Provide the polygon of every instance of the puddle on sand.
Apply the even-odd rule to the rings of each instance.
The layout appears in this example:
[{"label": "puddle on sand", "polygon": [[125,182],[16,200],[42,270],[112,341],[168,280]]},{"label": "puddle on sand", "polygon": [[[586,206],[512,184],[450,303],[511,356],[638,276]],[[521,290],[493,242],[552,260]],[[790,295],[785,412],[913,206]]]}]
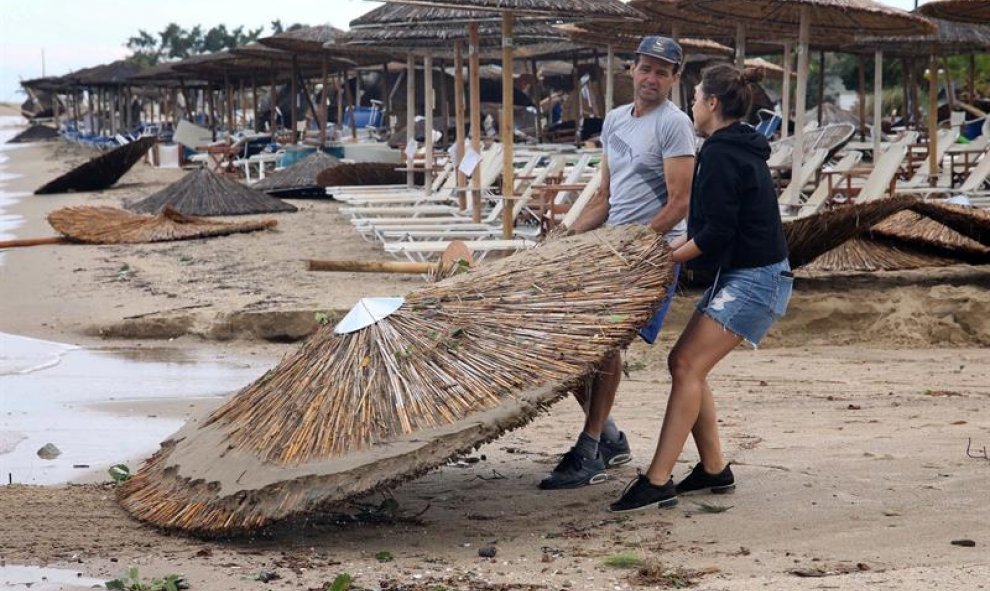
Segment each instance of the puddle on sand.
[{"label": "puddle on sand", "polygon": [[[182,417],[191,404],[215,403],[221,397],[250,383],[271,366],[271,359],[230,360],[191,352],[177,357],[173,351],[162,351],[158,358],[154,351],[93,351],[0,333],[0,453],[0,484],[58,484],[97,476],[97,480],[107,480],[106,470],[115,463],[129,463],[132,470],[138,468],[135,458],[145,458],[158,448],[159,443],[183,425]],[[37,451],[50,442],[62,452],[57,458],[48,461],[38,457]]]},{"label": "puddle on sand", "polygon": [[81,572],[76,570],[26,566],[5,565],[0,567],[0,589],[7,590],[56,591],[64,591],[88,589],[95,587],[103,588],[105,580],[82,576]]}]

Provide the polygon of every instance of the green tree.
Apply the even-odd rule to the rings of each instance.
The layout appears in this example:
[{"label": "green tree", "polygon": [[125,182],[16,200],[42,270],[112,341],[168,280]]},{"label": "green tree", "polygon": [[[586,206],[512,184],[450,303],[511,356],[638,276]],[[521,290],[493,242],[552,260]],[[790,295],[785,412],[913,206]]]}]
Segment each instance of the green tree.
[{"label": "green tree", "polygon": [[[124,45],[133,52],[128,59],[144,65],[153,65],[165,60],[183,59],[192,55],[215,52],[240,46],[255,40],[262,35],[263,27],[246,30],[242,25],[229,31],[224,24],[215,26],[205,31],[198,24],[189,31],[175,23],[170,23],[161,31],[154,35],[142,29],[137,34],[129,38]],[[283,29],[280,21],[273,21],[272,26],[276,33]]]}]

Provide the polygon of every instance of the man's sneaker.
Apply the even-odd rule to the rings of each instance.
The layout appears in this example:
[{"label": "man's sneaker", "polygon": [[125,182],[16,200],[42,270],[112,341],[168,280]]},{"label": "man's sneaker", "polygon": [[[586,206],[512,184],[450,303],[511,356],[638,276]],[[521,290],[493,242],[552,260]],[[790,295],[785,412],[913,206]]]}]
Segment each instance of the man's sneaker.
[{"label": "man's sneaker", "polygon": [[641,474],[628,484],[620,499],[610,505],[610,511],[619,513],[643,510],[655,507],[659,508],[672,507],[678,503],[677,493],[672,478],[665,484],[661,486],[653,485],[645,475]]},{"label": "man's sneaker", "polygon": [[685,493],[707,489],[714,494],[726,494],[734,492],[735,488],[734,476],[728,464],[720,473],[713,475],[705,471],[702,464],[698,463],[687,477],[676,485],[676,489],[678,493]]},{"label": "man's sneaker", "polygon": [[618,441],[613,441],[603,438],[600,439],[598,448],[606,468],[610,468],[629,463],[632,459],[631,452],[625,433],[621,432]]},{"label": "man's sneaker", "polygon": [[593,459],[585,458],[573,448],[564,454],[561,460],[551,473],[539,483],[539,488],[546,490],[569,489],[604,482],[608,477],[605,472],[605,466],[600,453]]}]

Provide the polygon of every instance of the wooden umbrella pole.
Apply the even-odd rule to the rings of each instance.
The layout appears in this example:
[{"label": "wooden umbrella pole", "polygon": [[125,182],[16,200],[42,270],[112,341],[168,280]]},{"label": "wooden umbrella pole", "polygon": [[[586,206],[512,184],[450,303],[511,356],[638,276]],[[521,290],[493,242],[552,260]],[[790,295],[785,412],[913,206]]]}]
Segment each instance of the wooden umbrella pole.
[{"label": "wooden umbrella pole", "polygon": [[823,121],[824,112],[823,108],[824,102],[825,70],[825,52],[823,50],[819,52],[818,90],[817,103],[817,122],[820,127]]},{"label": "wooden umbrella pole", "polygon": [[780,138],[785,139],[790,135],[790,116],[791,92],[791,77],[793,60],[792,55],[793,46],[792,41],[788,40],[784,42],[783,55],[783,65],[784,69],[782,87],[781,124]]},{"label": "wooden umbrella pole", "polygon": [[937,138],[937,111],[938,107],[937,102],[938,69],[937,56],[933,51],[930,56],[929,75],[928,135],[929,177],[929,185],[935,188],[937,181],[937,176],[938,162],[936,146]]},{"label": "wooden umbrella pole", "polygon": [[217,136],[217,132],[215,108],[215,102],[212,84],[211,82],[207,87],[207,93],[210,122],[212,137],[212,141],[216,142]]},{"label": "wooden umbrella pole", "polygon": [[543,134],[544,114],[542,108],[542,86],[540,81],[537,61],[535,58],[530,61],[530,66],[534,81],[534,94],[536,109],[536,136],[537,142],[543,142]]},{"label": "wooden umbrella pole", "polygon": [[735,55],[736,66],[739,68],[743,68],[745,63],[746,51],[746,29],[744,24],[740,22],[736,26]]},{"label": "wooden umbrella pole", "polygon": [[448,98],[448,85],[446,73],[446,65],[445,60],[440,59],[438,64],[439,76],[439,91],[441,112],[442,128],[443,132],[442,139],[442,145],[445,149],[450,143],[449,135],[450,123],[450,106]]},{"label": "wooden umbrella pole", "polygon": [[874,162],[878,161],[880,154],[880,150],[882,131],[883,73],[882,69],[883,61],[883,53],[881,49],[877,48],[875,52],[874,77],[874,89],[873,122],[874,126],[872,139],[873,145]]},{"label": "wooden umbrella pole", "polygon": [[412,189],[415,183],[414,158],[409,156],[409,147],[415,143],[415,60],[414,56],[410,54],[407,58],[407,73],[406,96],[407,105],[406,112],[407,149],[406,150],[407,186]]},{"label": "wooden umbrella pole", "polygon": [[309,259],[307,263],[307,270],[312,271],[337,272],[373,272],[396,273],[427,273],[434,269],[437,265],[426,262],[396,261],[347,261],[317,260]]},{"label": "wooden umbrella pole", "polygon": [[513,159],[514,127],[514,92],[512,72],[513,68],[513,58],[512,35],[514,20],[513,12],[503,12],[502,24],[502,131],[503,153],[502,188],[502,197],[504,201],[502,216],[503,238],[508,239],[512,238],[514,225],[513,212],[513,182],[514,178]]},{"label": "wooden umbrella pole", "polygon": [[270,121],[270,130],[273,136],[272,138],[273,144],[275,141],[275,137],[277,121],[277,95],[276,72],[274,60],[271,63],[270,97],[270,111],[269,115]]},{"label": "wooden umbrella pole", "polygon": [[860,141],[865,141],[866,123],[865,66],[865,61],[862,55],[857,55],[857,85],[858,107],[859,125]]},{"label": "wooden umbrella pole", "polygon": [[434,137],[434,118],[435,99],[433,85],[433,60],[431,55],[427,54],[423,59],[424,83],[424,113],[425,117],[424,124],[424,188],[427,195],[432,193]]},{"label": "wooden umbrella pole", "polygon": [[[678,77],[672,89],[672,95],[674,104],[680,108],[685,104],[684,91],[681,82],[680,77]],[[680,25],[675,23],[671,25],[671,37],[675,42],[679,42],[680,36]],[[614,47],[610,43],[609,47],[610,53],[614,55]],[[611,73],[611,66],[610,68],[610,80],[614,80],[614,74]],[[683,64],[677,73],[683,74]],[[610,109],[615,106],[613,105],[606,109]]]},{"label": "wooden umbrella pole", "polygon": [[322,82],[320,98],[320,107],[317,121],[320,126],[319,140],[321,148],[326,147],[326,137],[328,110],[327,106],[329,78],[328,63],[327,57],[324,53],[321,60],[322,62]]},{"label": "wooden umbrella pole", "polygon": [[351,129],[351,136],[353,141],[357,141],[356,111],[359,103],[361,90],[360,85],[361,77],[360,70],[356,70],[355,81],[355,90],[353,95],[350,90],[349,77],[349,71],[345,69],[345,92],[348,98],[348,105],[350,109],[349,125]]},{"label": "wooden umbrella pole", "polygon": [[260,125],[259,96],[256,76],[252,75],[251,81],[252,93],[252,106],[254,127],[254,131],[257,132],[261,131]]},{"label": "wooden umbrella pole", "polygon": [[291,101],[290,112],[291,138],[291,143],[294,144],[297,142],[297,114],[298,92],[297,86],[298,72],[297,57],[293,54],[291,61],[291,74],[290,87]]},{"label": "wooden umbrella pole", "polygon": [[382,64],[383,86],[384,96],[382,97],[385,110],[386,120],[389,133],[393,132],[390,121],[393,110],[392,98],[395,90],[394,87],[390,93],[389,88],[389,71],[387,62]]},{"label": "wooden umbrella pole", "polygon": [[230,80],[229,73],[225,71],[224,74],[225,88],[227,140],[228,144],[233,142],[233,135],[236,125],[234,114],[233,86]]},{"label": "wooden umbrella pole", "polygon": [[907,58],[901,58],[900,62],[901,68],[902,87],[903,111],[903,120],[906,126],[909,122],[912,109],[911,105],[910,86],[910,72]]},{"label": "wooden umbrella pole", "polygon": [[[607,45],[606,68],[606,79],[605,108],[606,112],[610,111],[614,106],[614,47],[611,43]],[[679,83],[674,89],[675,104],[679,105]]]},{"label": "wooden umbrella pole", "polygon": [[69,241],[65,238],[61,236],[54,236],[52,237],[30,238],[6,240],[0,241],[0,249],[23,247],[42,245],[69,243]]},{"label": "wooden umbrella pole", "polygon": [[798,77],[795,101],[795,132],[792,159],[792,167],[791,182],[799,182],[801,168],[803,163],[804,133],[808,71],[810,24],[810,8],[806,5],[802,4],[800,8],[800,18],[798,48],[798,64],[797,69]]},{"label": "wooden umbrella pole", "polygon": [[456,173],[456,181],[459,209],[464,210],[467,204],[467,200],[465,192],[466,184],[466,178],[464,174],[459,168],[464,156],[465,141],[466,137],[465,128],[465,108],[463,48],[463,41],[458,39],[455,43],[454,64],[454,72],[455,125],[456,129],[454,162]]},{"label": "wooden umbrella pole", "polygon": [[968,68],[967,91],[968,91],[967,102],[971,104],[975,103],[976,96],[975,91],[976,63],[976,54],[970,54],[968,61]]},{"label": "wooden umbrella pole", "polygon": [[344,123],[344,87],[346,80],[344,77],[344,71],[340,70],[336,79],[336,101],[337,111],[336,120],[338,129],[337,130],[339,139],[343,139],[342,131]]},{"label": "wooden umbrella pole", "polygon": [[[470,123],[472,146],[473,151],[480,155],[481,152],[481,144],[480,79],[480,51],[479,26],[477,22],[471,22],[469,26],[469,53],[470,75]],[[471,176],[472,193],[471,200],[471,207],[472,219],[474,223],[481,223],[481,174],[476,173]]]},{"label": "wooden umbrella pole", "polygon": [[238,103],[241,112],[240,121],[240,126],[243,130],[247,128],[247,119],[246,96],[245,90],[244,77],[240,75],[238,83]]}]

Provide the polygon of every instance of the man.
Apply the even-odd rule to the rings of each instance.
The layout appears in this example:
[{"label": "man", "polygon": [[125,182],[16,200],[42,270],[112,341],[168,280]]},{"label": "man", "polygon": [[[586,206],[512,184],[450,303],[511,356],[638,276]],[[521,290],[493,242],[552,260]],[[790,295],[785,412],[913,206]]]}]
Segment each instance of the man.
[{"label": "man", "polygon": [[[689,204],[695,152],[695,134],[691,119],[666,98],[678,80],[683,56],[681,47],[672,39],[648,35],[639,46],[633,71],[634,103],[615,108],[606,115],[601,135],[603,148],[601,188],[569,230],[577,233],[589,231],[604,225],[644,224],[649,226],[670,241],[686,233],[685,219]],[[541,489],[574,488],[606,481],[605,469],[626,463],[632,460],[627,439],[609,415],[620,380],[622,368],[621,354],[617,351],[605,361],[584,393],[574,393],[587,414],[584,428],[575,445],[564,455],[559,464],[540,484]],[[656,339],[676,283],[676,275],[663,307],[639,334],[650,344]]]}]

